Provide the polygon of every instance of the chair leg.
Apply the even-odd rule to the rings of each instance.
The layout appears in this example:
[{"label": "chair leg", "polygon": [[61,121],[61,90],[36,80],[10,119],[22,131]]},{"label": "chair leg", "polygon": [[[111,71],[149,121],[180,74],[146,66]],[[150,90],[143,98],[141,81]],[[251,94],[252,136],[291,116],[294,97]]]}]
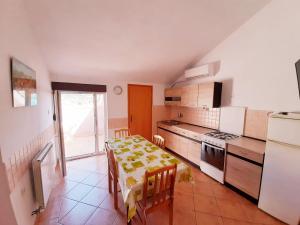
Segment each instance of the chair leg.
[{"label": "chair leg", "polygon": [[114,196],[114,208],[117,209],[118,209],[118,190],[117,183],[116,179],[113,180],[114,186],[114,194],[113,192]]},{"label": "chair leg", "polygon": [[108,170],[108,183],[109,193],[112,193],[112,181],[110,172]]},{"label": "chair leg", "polygon": [[145,210],[144,209],[143,216],[143,222],[142,220],[143,224],[144,225],[146,225],[147,219],[147,215]]},{"label": "chair leg", "polygon": [[169,225],[173,225],[173,201],[171,201],[169,207]]}]

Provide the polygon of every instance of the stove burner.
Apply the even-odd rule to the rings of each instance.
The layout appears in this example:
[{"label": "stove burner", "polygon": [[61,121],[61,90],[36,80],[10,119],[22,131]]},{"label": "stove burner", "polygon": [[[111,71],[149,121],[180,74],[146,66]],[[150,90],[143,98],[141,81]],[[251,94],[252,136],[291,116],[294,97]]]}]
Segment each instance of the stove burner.
[{"label": "stove burner", "polygon": [[239,137],[236,135],[227,133],[218,131],[216,131],[214,132],[207,133],[204,135],[208,136],[223,140],[228,140],[233,139]]}]

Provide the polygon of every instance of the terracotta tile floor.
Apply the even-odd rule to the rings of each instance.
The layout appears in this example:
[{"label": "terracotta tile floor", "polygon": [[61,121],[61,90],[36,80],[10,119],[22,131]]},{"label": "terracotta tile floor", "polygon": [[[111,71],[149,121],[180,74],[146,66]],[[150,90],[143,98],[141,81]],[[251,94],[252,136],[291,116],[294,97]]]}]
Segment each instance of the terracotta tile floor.
[{"label": "terracotta tile floor", "polygon": [[[68,174],[52,192],[47,208],[38,216],[36,225],[79,225],[83,224],[92,225],[126,225],[126,213],[121,194],[119,192],[119,210],[114,210],[112,196],[108,193],[107,184],[107,166],[106,157],[103,155],[68,162],[67,165]],[[174,225],[263,225],[272,225],[283,224],[260,210],[253,204],[241,196],[230,189],[216,182],[212,179],[204,174],[198,169],[192,167],[193,176],[195,181],[194,184],[186,183],[178,183],[175,187],[174,218]],[[168,224],[168,210],[161,210],[150,215],[147,225],[163,225]],[[131,224],[136,225],[140,225],[140,221],[136,217]]]}]

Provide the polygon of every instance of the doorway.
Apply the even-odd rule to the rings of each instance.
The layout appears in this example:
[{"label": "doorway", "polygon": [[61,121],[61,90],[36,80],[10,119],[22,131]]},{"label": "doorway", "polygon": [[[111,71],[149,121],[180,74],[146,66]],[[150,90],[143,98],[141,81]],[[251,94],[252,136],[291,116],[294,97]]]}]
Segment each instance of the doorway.
[{"label": "doorway", "polygon": [[152,99],[153,87],[148,85],[144,85],[128,84],[128,126],[132,135],[137,134],[141,135],[150,141],[152,138]]},{"label": "doorway", "polygon": [[63,146],[66,160],[69,160],[81,158],[98,154],[104,151],[104,141],[107,135],[106,99],[106,94],[104,93],[83,92],[69,91],[60,91],[59,94],[60,102],[62,135],[63,141]]}]

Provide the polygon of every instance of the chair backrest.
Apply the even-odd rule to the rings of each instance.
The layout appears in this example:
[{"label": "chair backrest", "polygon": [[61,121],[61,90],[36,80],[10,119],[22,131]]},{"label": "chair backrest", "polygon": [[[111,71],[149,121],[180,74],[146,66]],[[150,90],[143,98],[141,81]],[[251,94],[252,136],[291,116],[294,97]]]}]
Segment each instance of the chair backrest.
[{"label": "chair backrest", "polygon": [[163,149],[165,148],[165,140],[162,136],[158,135],[154,135],[153,138],[153,140],[152,140],[154,144],[158,146]]},{"label": "chair backrest", "polygon": [[115,130],[115,138],[122,138],[123,137],[130,136],[130,133],[129,129],[125,128],[121,128],[123,129],[119,129]]},{"label": "chair backrest", "polygon": [[106,152],[108,163],[108,169],[112,176],[117,177],[117,167],[115,159],[113,154],[113,150],[112,150],[108,148],[106,148]]},{"label": "chair backrest", "polygon": [[147,201],[151,201],[152,202],[151,206],[147,208],[147,210],[151,210],[160,205],[165,203],[165,202],[170,200],[173,199],[174,194],[175,178],[176,180],[177,165],[175,164],[173,165],[167,166],[156,170],[151,172],[146,171],[145,174],[144,184],[143,191],[143,198],[142,203],[145,208],[147,207]]}]

